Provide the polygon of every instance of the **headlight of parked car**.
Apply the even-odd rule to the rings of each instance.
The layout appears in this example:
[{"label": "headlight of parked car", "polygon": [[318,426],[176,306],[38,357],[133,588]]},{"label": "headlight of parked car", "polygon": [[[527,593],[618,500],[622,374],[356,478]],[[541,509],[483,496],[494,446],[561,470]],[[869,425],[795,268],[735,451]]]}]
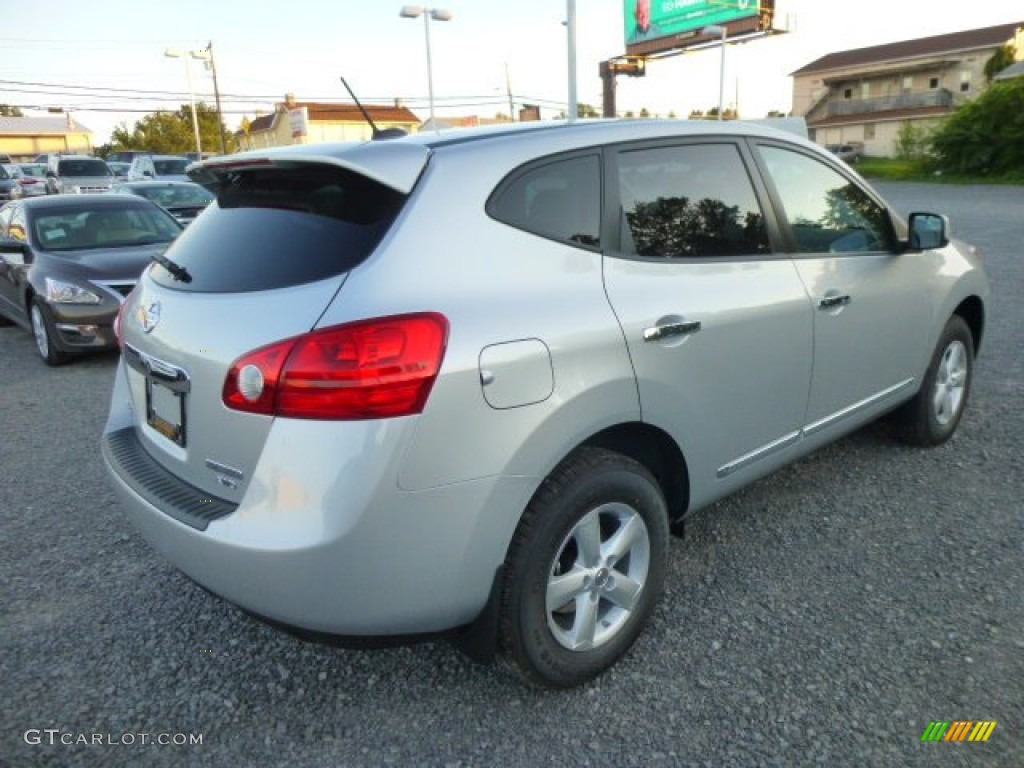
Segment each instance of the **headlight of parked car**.
[{"label": "headlight of parked car", "polygon": [[45,281],[47,300],[52,303],[77,304],[97,304],[101,301],[100,296],[85,288],[71,283],[47,277]]}]

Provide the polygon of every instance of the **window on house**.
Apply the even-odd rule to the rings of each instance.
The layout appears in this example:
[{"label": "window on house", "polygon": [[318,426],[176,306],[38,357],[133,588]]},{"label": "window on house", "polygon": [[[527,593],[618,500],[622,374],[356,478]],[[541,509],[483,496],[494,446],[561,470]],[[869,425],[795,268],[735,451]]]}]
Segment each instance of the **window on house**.
[{"label": "window on house", "polygon": [[904,76],[902,83],[902,89],[904,93],[908,93],[912,90],[913,86],[913,76]]},{"label": "window on house", "polygon": [[852,94],[853,94],[852,88],[846,88],[843,92],[843,98],[848,100],[852,98]]},{"label": "window on house", "polygon": [[867,100],[870,96],[870,83],[864,81],[861,85],[861,98]]},{"label": "window on house", "polygon": [[971,73],[968,69],[960,73],[960,92],[966,92],[970,91],[971,83]]},{"label": "window on house", "polygon": [[875,138],[875,124],[866,124],[864,127],[864,136],[865,140],[871,139]]},{"label": "window on house", "polygon": [[939,77],[932,77],[929,81],[929,88],[934,90],[939,87]]}]

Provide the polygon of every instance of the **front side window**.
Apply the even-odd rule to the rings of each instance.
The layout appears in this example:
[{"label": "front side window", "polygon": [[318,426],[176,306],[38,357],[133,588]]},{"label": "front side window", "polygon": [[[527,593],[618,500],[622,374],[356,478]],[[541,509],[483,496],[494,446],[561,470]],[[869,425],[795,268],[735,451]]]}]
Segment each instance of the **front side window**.
[{"label": "front side window", "polygon": [[597,154],[563,159],[532,167],[503,184],[488,203],[487,211],[492,217],[516,227],[544,237],[591,247],[599,246],[601,191],[600,163]]},{"label": "front side window", "polygon": [[646,257],[689,258],[745,256],[768,253],[770,249],[764,218],[737,147],[732,144],[712,144],[663,147],[626,151],[619,156],[619,177],[621,249],[624,253]]},{"label": "front side window", "polygon": [[886,210],[857,185],[824,163],[801,153],[776,147],[762,146],[759,150],[780,198],[799,253],[838,253],[892,250],[894,245],[890,219]]}]

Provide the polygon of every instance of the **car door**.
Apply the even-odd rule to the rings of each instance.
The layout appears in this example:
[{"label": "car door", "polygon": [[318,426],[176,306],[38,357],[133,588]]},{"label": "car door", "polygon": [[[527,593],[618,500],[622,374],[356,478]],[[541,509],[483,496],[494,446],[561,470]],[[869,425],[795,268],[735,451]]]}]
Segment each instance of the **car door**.
[{"label": "car door", "polygon": [[921,350],[928,344],[929,311],[924,260],[899,252],[890,216],[885,206],[852,177],[800,148],[761,142],[757,150],[779,208],[790,250],[814,308],[814,367],[804,433],[844,431],[891,407],[918,386],[915,377]]},{"label": "car door", "polygon": [[702,505],[782,463],[799,436],[811,376],[812,310],[792,260],[774,254],[769,236],[773,226],[759,202],[745,146],[737,139],[622,147],[608,153],[606,218],[617,230],[618,248],[605,252],[606,293],[618,317],[635,370],[644,420],[667,431],[683,449],[690,471],[691,508]]},{"label": "car door", "polygon": [[[23,281],[26,262],[24,252],[5,249],[0,255],[0,302],[3,306],[3,315],[15,318],[23,318],[25,313],[20,294],[20,287]],[[0,210],[0,235],[23,243],[27,243],[27,232],[24,212],[18,203],[10,203]]]}]

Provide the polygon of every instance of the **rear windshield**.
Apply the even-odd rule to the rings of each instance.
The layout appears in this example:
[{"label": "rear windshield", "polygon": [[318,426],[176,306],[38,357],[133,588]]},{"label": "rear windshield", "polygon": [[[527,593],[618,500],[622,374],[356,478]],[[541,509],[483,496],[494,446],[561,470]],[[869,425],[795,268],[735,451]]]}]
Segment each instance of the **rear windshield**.
[{"label": "rear windshield", "polygon": [[97,159],[70,159],[59,161],[58,168],[59,175],[69,177],[95,177],[110,176],[111,172],[104,161]]},{"label": "rear windshield", "polygon": [[191,162],[184,158],[170,158],[168,159],[159,159],[153,161],[157,175],[184,175],[186,167]]},{"label": "rear windshield", "polygon": [[165,255],[188,272],[192,280],[178,281],[162,267],[156,267],[151,274],[157,282],[169,288],[195,292],[246,292],[283,288],[321,280],[346,272],[362,262],[374,249],[398,213],[405,198],[399,193],[354,172],[320,165],[230,172],[215,187],[216,200],[203,215],[189,226]]}]

